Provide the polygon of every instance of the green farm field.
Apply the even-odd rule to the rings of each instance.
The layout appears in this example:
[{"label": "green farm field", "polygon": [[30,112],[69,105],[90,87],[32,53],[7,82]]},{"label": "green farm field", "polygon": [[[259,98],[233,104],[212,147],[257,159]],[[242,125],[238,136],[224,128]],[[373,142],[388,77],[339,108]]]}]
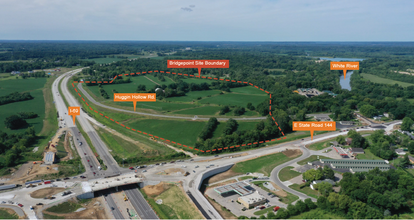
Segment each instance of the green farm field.
[{"label": "green farm field", "polygon": [[392,85],[397,84],[403,87],[414,86],[414,84],[412,83],[408,83],[385,78],[370,74],[362,73],[361,72],[361,77],[362,75],[365,80],[368,80],[375,83],[389,84]]},{"label": "green farm field", "polygon": [[249,102],[253,104],[253,106],[256,106],[268,98],[268,96],[264,94],[265,95],[249,95],[245,94],[243,95],[239,94],[227,93],[222,95],[209,97],[201,100],[198,102],[201,103],[208,104],[206,103],[222,105],[238,106],[245,107]]},{"label": "green farm field", "polygon": [[4,122],[5,118],[18,112],[27,111],[33,112],[39,115],[38,117],[33,119],[26,119],[29,125],[30,126],[34,126],[36,133],[38,133],[42,130],[43,124],[43,120],[45,116],[45,104],[42,90],[48,78],[30,78],[28,79],[16,79],[4,81],[0,81],[0,96],[5,96],[13,92],[29,92],[35,99],[24,101],[11,103],[0,106],[0,130],[4,131],[8,133],[17,133],[23,131],[24,129],[11,130],[6,128]]},{"label": "green farm field", "polygon": [[[167,98],[161,101],[157,99],[157,102],[137,102],[136,108],[141,109],[149,109],[162,112],[171,112],[175,114],[202,115],[215,115],[219,112],[220,108],[219,106],[225,105],[246,107],[247,103],[251,102],[255,106],[268,98],[266,93],[256,88],[249,86],[232,88],[230,93],[220,94],[221,90],[215,90],[193,91],[189,92],[184,96]],[[173,83],[172,78],[166,76],[164,82],[159,81],[155,76],[148,75],[131,77],[131,83],[121,84],[104,84],[102,88],[108,93],[110,99],[104,99],[100,94],[98,86],[83,86],[96,100],[112,106],[120,106],[132,108],[132,103],[126,102],[113,102],[113,91],[121,93],[135,93],[138,85],[145,85],[147,89],[153,88],[157,84],[163,84],[167,85]],[[211,80],[192,78],[187,78],[182,80],[191,83],[211,82]],[[243,116],[256,116],[259,114],[254,111],[247,111]],[[226,116],[233,116],[232,112],[226,114]]]}]

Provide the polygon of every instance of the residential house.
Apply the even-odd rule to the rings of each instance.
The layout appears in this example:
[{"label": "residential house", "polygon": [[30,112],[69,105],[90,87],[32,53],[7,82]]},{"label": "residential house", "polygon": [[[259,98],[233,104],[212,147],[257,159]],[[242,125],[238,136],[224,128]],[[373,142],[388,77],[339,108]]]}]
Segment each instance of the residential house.
[{"label": "residential house", "polygon": [[396,149],[395,151],[397,155],[404,155],[407,153],[402,149]]}]

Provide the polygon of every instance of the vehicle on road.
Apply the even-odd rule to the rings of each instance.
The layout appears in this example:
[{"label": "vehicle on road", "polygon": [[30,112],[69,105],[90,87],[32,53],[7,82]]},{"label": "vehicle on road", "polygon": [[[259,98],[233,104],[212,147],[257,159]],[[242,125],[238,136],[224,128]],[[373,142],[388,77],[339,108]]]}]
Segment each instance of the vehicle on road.
[{"label": "vehicle on road", "polygon": [[195,165],[195,168],[199,168],[198,164],[196,167]]},{"label": "vehicle on road", "polygon": [[82,179],[87,177],[84,176],[82,175],[79,177],[82,178]]},{"label": "vehicle on road", "polygon": [[93,172],[94,175],[97,173]]},{"label": "vehicle on road", "polygon": [[147,172],[147,170],[143,170],[142,172]]},{"label": "vehicle on road", "polygon": [[43,205],[43,203],[38,203],[35,205],[39,206]]},{"label": "vehicle on road", "polygon": [[130,170],[134,170],[134,167],[129,167]]},{"label": "vehicle on road", "polygon": [[89,160],[86,161],[91,162]]},{"label": "vehicle on road", "polygon": [[66,180],[70,179],[71,178],[67,177],[65,178],[63,179]]},{"label": "vehicle on road", "polygon": [[115,210],[115,208],[113,207],[111,207],[111,210]]},{"label": "vehicle on road", "polygon": [[16,204],[20,207],[22,207],[24,206],[20,203]]},{"label": "vehicle on road", "polygon": [[85,152],[84,155],[87,155]]}]

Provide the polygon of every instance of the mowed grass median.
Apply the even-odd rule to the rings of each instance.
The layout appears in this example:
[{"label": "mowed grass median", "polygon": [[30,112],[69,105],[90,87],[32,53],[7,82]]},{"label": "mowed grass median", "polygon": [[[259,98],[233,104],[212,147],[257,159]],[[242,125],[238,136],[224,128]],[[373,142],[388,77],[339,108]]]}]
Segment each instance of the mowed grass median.
[{"label": "mowed grass median", "polygon": [[269,176],[272,170],[277,166],[302,155],[302,151],[298,150],[288,150],[283,152],[272,154],[264,156],[254,159],[241,162],[238,163],[231,168],[232,171],[236,173],[246,173],[248,172],[253,173],[255,172],[262,173],[267,176]]}]

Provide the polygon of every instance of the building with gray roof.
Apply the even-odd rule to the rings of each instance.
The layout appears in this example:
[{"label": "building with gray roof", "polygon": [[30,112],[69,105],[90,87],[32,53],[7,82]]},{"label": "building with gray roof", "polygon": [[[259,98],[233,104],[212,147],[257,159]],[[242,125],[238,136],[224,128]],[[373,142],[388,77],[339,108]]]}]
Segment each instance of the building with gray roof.
[{"label": "building with gray roof", "polygon": [[349,169],[349,171],[353,173],[358,172],[363,172],[371,170],[377,168],[382,171],[385,171],[391,169],[391,167],[388,161],[384,160],[361,160],[345,159],[341,160],[331,159],[320,159],[320,162],[327,165],[328,164],[334,169]]}]

